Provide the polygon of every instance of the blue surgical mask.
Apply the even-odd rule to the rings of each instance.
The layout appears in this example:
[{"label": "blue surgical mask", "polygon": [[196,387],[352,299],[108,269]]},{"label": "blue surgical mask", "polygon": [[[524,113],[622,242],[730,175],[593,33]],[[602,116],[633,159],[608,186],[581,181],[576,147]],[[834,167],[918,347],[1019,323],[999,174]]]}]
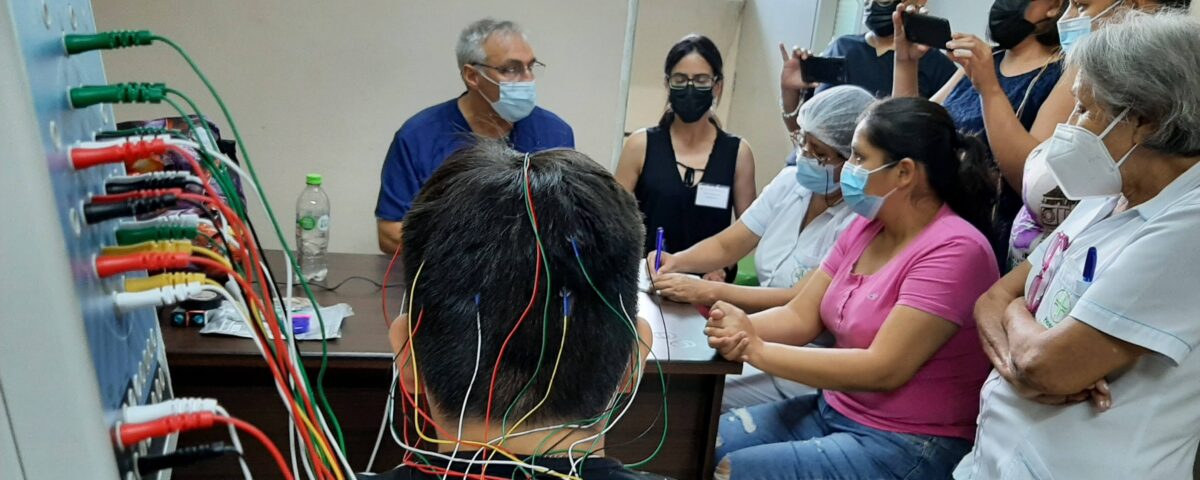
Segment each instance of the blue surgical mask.
[{"label": "blue surgical mask", "polygon": [[895,189],[883,196],[866,195],[865,191],[870,175],[896,164],[898,162],[891,162],[873,170],[868,170],[860,166],[849,163],[844,164],[841,176],[841,187],[844,200],[854,212],[869,220],[874,220],[887,197],[894,193]]},{"label": "blue surgical mask", "polygon": [[499,116],[510,123],[515,123],[529,116],[535,107],[536,101],[536,90],[534,81],[522,82],[496,82],[477,69],[482,77],[499,86],[500,94],[499,99],[493,102],[485,97]]},{"label": "blue surgical mask", "polygon": [[822,165],[818,160],[806,157],[801,153],[797,151],[796,160],[796,178],[799,185],[817,194],[826,195],[837,191],[841,188],[839,182],[835,181],[838,165]]},{"label": "blue surgical mask", "polygon": [[1069,53],[1073,47],[1085,38],[1092,32],[1094,22],[1110,13],[1122,2],[1118,1],[1109,6],[1094,17],[1083,15],[1073,18],[1060,20],[1057,22],[1060,44],[1064,53]]}]

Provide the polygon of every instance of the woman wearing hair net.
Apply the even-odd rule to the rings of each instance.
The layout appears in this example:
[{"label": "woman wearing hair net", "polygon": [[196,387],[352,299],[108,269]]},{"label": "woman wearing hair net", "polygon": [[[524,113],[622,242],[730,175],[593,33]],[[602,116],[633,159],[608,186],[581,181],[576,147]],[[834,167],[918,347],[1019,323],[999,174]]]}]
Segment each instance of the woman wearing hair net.
[{"label": "woman wearing hair net", "polygon": [[[868,91],[854,86],[837,86],[817,94],[800,108],[798,146],[788,163],[735,224],[686,250],[672,254],[664,253],[661,266],[652,276],[655,288],[663,297],[678,302],[708,305],[722,300],[752,312],[783,305],[795,296],[805,275],[817,267],[854,216],[842,201],[840,178],[842,165],[850,155],[850,145],[858,118],[875,99]],[[746,366],[747,373],[728,379],[723,409],[771,401],[812,392],[810,387],[769,377]],[[755,250],[755,263],[760,287],[750,287],[704,280],[677,272],[711,271],[736,262]],[[649,269],[654,272],[655,252],[648,256]]]}]

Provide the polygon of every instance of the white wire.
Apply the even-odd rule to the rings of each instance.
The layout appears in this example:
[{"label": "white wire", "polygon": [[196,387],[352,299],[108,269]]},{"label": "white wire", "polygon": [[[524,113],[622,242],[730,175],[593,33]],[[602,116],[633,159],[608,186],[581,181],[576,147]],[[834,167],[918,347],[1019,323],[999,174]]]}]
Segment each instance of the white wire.
[{"label": "white wire", "polygon": [[[470,460],[456,459],[450,456],[437,452],[426,451],[413,446],[407,445],[396,433],[393,427],[391,431],[392,436],[397,445],[406,450],[426,456],[437,458],[449,461],[454,460],[462,463],[473,464],[504,465],[526,468],[538,473],[559,473],[548,468],[523,462],[517,462],[509,460],[475,460],[474,458]],[[397,385],[398,374],[393,380],[390,392],[393,396]],[[395,402],[389,401],[388,406],[390,407]]]},{"label": "white wire", "polygon": [[447,465],[441,480],[447,480],[449,475],[450,469],[453,463],[453,458],[458,454],[461,444],[463,425],[465,418],[465,414],[473,386],[476,381],[479,370],[481,356],[482,342],[481,320],[477,305],[476,323],[477,329],[477,343],[475,363],[473,372],[465,394],[463,400],[458,421],[457,434],[455,445],[451,456],[452,458]]},{"label": "white wire", "polygon": [[[587,441],[593,441],[604,436],[616,426],[632,406],[640,388],[644,367],[637,355],[641,345],[646,343],[639,338],[636,329],[637,323],[626,311],[620,295],[618,300],[622,306],[622,312],[629,323],[636,341],[634,352],[634,377],[631,381],[634,386],[628,402],[622,412],[600,432],[593,436],[575,442],[568,449],[568,457],[572,467],[569,474],[573,476],[577,474],[579,465],[587,456],[582,456],[577,459],[571,456],[577,445]],[[651,345],[647,345],[649,354],[657,363],[658,359],[654,353]]]},{"label": "white wire", "polygon": [[[390,390],[384,407],[383,416],[375,444],[366,469],[367,472],[371,472],[382,441],[383,436],[389,419],[389,408],[394,400],[393,392]],[[401,289],[402,293],[402,298],[400,303],[402,312],[404,307],[407,303],[407,289]],[[392,374],[394,380],[398,373],[394,358],[392,362]],[[384,312],[385,316],[388,313]]]},{"label": "white wire", "polygon": [[[232,423],[227,425],[232,442],[235,449],[238,454],[240,467],[246,480],[252,479],[253,477],[245,460],[244,455],[244,451],[240,441],[240,438],[236,429]],[[226,417],[230,417],[225,408],[219,406],[215,409],[217,414]]]},{"label": "white wire", "polygon": [[[247,313],[241,307],[236,299],[226,289],[204,284],[204,290],[214,292],[220,295],[227,301],[234,305],[235,309],[252,332],[256,332]],[[280,382],[273,382],[276,388],[278,394],[285,405],[290,415],[294,418],[298,415],[294,405],[286,400],[286,395]],[[254,341],[256,348],[265,359],[269,358],[259,341]],[[356,479],[352,469],[347,469],[346,472],[352,479]],[[340,449],[334,448],[332,449],[339,453],[340,459]],[[295,360],[292,360],[292,365],[294,368]],[[305,464],[306,469],[307,471],[307,464]]]},{"label": "white wire", "polygon": [[[213,151],[194,142],[172,139],[168,143],[185,146],[198,150],[202,150],[211,157],[216,158],[239,175],[243,180],[243,184],[249,184],[264,211],[268,210],[265,198],[252,178],[234,162],[222,153]],[[330,442],[337,457],[345,469],[346,475],[352,480],[358,480],[354,472],[341,449],[334,441],[335,437],[330,429],[320,409],[315,409],[316,419],[327,438]],[[294,339],[291,333],[291,316],[287,305],[290,305],[293,294],[291,281],[293,277],[292,262],[285,262],[287,271],[287,303],[284,308],[287,332],[280,332],[289,339],[289,344],[294,351]],[[293,370],[293,375],[300,375],[302,371],[299,367],[299,355],[293,355],[290,351],[288,356]],[[294,424],[294,419],[289,419],[289,432],[299,427]],[[264,265],[264,274],[268,277],[266,282],[273,286],[273,282],[270,278]],[[228,233],[223,231],[227,241],[230,241]],[[290,386],[295,387],[294,378]],[[236,192],[229,192],[230,195],[236,195]],[[313,308],[319,308],[318,304]],[[291,440],[288,447],[291,448]]]}]

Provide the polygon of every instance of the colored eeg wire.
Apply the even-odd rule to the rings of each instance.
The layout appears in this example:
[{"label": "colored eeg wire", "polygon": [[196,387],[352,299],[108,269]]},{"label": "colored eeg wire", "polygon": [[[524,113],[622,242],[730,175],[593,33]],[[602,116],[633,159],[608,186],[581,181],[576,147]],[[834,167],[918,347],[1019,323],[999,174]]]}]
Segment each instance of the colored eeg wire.
[{"label": "colored eeg wire", "polygon": [[[481,299],[478,293],[475,297],[476,311],[476,336],[477,342],[475,359],[473,371],[460,409],[460,414],[458,420],[456,439],[462,439],[462,432],[466,409],[469,402],[471,392],[478,375],[481,357],[482,343],[481,314],[480,310],[481,306]],[[442,476],[442,480],[446,480],[453,464],[453,460],[449,460],[446,467],[447,472]],[[455,444],[451,457],[457,456],[461,442]]]},{"label": "colored eeg wire", "polygon": [[[284,357],[280,351],[283,348],[275,348],[271,349],[276,352],[278,356],[283,357],[277,360],[282,363],[285,359],[290,358],[293,364],[290,369],[289,373],[294,387],[295,383],[295,377],[299,377],[303,385],[308,389],[307,377],[299,373],[301,370],[297,365],[293,365],[299,360],[295,357],[300,354],[294,347],[294,341],[290,341],[291,347],[295,354]],[[322,456],[325,462],[329,462],[331,458],[336,455],[337,459],[341,461],[346,467],[345,471],[350,472],[351,478],[354,478],[353,470],[349,466],[345,459],[344,454],[341,449],[335,449],[333,454],[330,453],[328,446],[324,446],[321,450]],[[201,144],[196,144],[195,148],[210,157],[219,159],[228,166],[232,166],[235,172],[247,179],[246,173],[239,168],[223,155],[208,151]],[[305,401],[305,405],[308,410],[309,415],[315,417],[318,421],[325,429],[325,433],[332,435],[325,426],[324,417],[320,412],[314,411],[305,389],[300,389],[301,396]],[[181,108],[169,98],[163,99],[172,106],[176,108],[194,132],[197,128],[191,120]],[[257,270],[247,268],[247,270],[257,275],[262,280],[266,275],[266,269],[262,267],[262,262],[260,260],[254,263],[260,268]],[[259,200],[263,203],[264,209],[268,209],[262,195],[261,189],[256,186],[251,176],[249,182],[254,190],[259,196]],[[272,333],[275,333],[278,320],[274,318],[273,309],[267,309],[272,314],[268,316],[271,322],[267,322],[272,329]],[[199,166],[189,152],[181,151],[180,153],[184,155],[192,164],[194,169],[201,172]],[[335,463],[331,463],[333,474],[335,478],[341,478],[342,472],[341,466]],[[318,311],[318,319],[321,323],[321,331],[323,342],[323,354],[326,347],[324,340],[324,332],[323,321]],[[196,106],[182,94],[170,89],[170,93],[183,97],[186,100],[194,107]],[[318,475],[322,474],[323,466],[314,463],[318,471]],[[324,443],[319,433],[313,431],[313,435]],[[302,279],[301,283],[305,288],[307,293],[311,294],[311,292]],[[234,191],[227,180],[224,184],[226,188]],[[211,190],[211,186],[207,182],[207,176],[205,176],[205,187]],[[318,379],[318,394],[321,391],[320,378],[320,373]],[[325,366],[326,355],[322,354],[322,365]],[[307,443],[311,443],[311,439],[306,436],[302,436]],[[226,217],[235,217],[227,212],[224,212]],[[244,243],[253,244],[248,237]],[[251,248],[251,251],[257,255],[257,250]],[[336,417],[329,417],[334,421],[336,426]],[[329,412],[327,401],[324,406]],[[290,331],[283,334],[290,337]],[[292,266],[290,262],[288,265],[290,271]],[[197,111],[197,114],[203,118],[202,114]],[[244,225],[241,229],[245,233]],[[285,319],[290,322],[290,317]],[[281,338],[277,334],[276,339]],[[310,454],[313,453],[310,446]],[[275,297],[278,298],[277,292]],[[322,367],[322,372],[325,370]],[[273,290],[273,283],[271,287]],[[266,283],[272,283],[268,281]]]},{"label": "colored eeg wire", "polygon": [[[201,175],[206,191],[211,198],[188,194],[184,194],[184,199],[189,199],[197,202],[210,204],[218,210],[225,216],[226,222],[230,223],[233,228],[240,231],[245,235],[246,227],[241,222],[239,217],[231,212],[228,207],[221,203],[218,199],[220,198],[212,189],[206,170],[201,168],[191,153],[177,146],[172,146],[171,148],[191,163],[193,168]],[[276,358],[272,359],[270,356],[266,356],[264,351],[264,357],[269,359],[268,363],[276,377],[278,382],[285,383],[279,374],[279,370],[271,360],[283,362],[280,341],[282,337],[278,327],[277,321],[274,317],[274,308],[264,308],[262,301],[248,285],[241,285],[250,297],[251,300],[257,299],[258,303],[250,302],[253,309],[256,309],[260,315],[264,309],[270,321],[265,322],[271,329],[276,341],[275,348],[271,349],[276,352]],[[252,242],[246,241],[240,242],[243,246],[241,251],[243,264],[252,258],[255,263],[259,263],[257,256],[258,252],[254,247]],[[314,416],[311,402],[307,397],[306,393],[301,390],[301,395],[304,399],[310,415]],[[322,441],[320,447],[325,458],[329,458],[333,456],[330,452],[328,446]],[[244,270],[257,273],[260,278],[264,275],[261,270],[255,271],[248,265],[242,264]],[[339,468],[335,466],[333,478],[341,478]],[[310,454],[315,458],[317,457],[316,452],[310,442]],[[318,440],[323,440],[323,435],[313,433]],[[259,341],[266,342],[265,335],[262,335]],[[165,101],[171,102],[173,106],[178,107],[169,98]],[[318,467],[319,475],[323,467]],[[311,421],[307,425],[312,429]],[[289,370],[289,374],[294,374],[295,372]],[[252,331],[258,332],[258,329],[252,329]],[[250,245],[249,249],[244,245]],[[213,265],[219,265],[216,261]],[[240,279],[241,283],[246,280]],[[236,272],[229,272],[236,274]]]},{"label": "colored eeg wire", "polygon": [[[323,316],[318,308],[316,314],[318,320],[322,341],[322,363],[318,373],[317,386],[317,396],[321,401],[323,409],[329,416],[334,425],[341,448],[336,451],[338,459],[346,466],[345,471],[350,472],[350,477],[355,478],[353,471],[345,460],[344,453],[344,439],[341,434],[341,429],[323,392],[323,377],[327,367],[327,341],[325,334]],[[263,207],[276,230],[280,235],[278,226],[258,184],[257,179],[253,175],[253,167],[239,138],[239,145],[247,161],[247,166],[250,170],[249,176],[221,154],[209,151],[202,142],[197,142],[196,149],[207,157],[221,159],[226,166],[233,166],[233,170],[244,178],[250,180],[249,184],[257,195]],[[193,110],[199,118],[206,118],[195,104],[186,94],[170,88],[165,88],[163,92],[182,98]],[[164,97],[163,101],[167,103],[177,110],[188,125],[192,132],[200,131],[178,104],[169,97]],[[232,194],[228,199],[235,204],[233,209],[244,216],[245,208],[238,200],[236,194]],[[316,302],[305,279],[301,279],[300,283],[310,299]],[[227,180],[222,185],[223,189],[232,192],[236,192],[231,182]],[[265,269],[251,270],[251,272],[258,276],[258,280],[262,280],[265,275]],[[289,260],[287,267],[289,272],[293,266],[294,260],[285,248],[284,252]],[[308,384],[307,376],[296,374],[306,389],[310,388]],[[336,477],[340,478],[342,469],[340,465],[332,465]],[[209,129],[207,123],[202,122],[204,131],[208,134],[209,138],[216,138]],[[323,415],[310,411],[310,416],[317,417],[324,427]],[[236,127],[231,117],[225,111],[227,119],[236,133]],[[311,403],[305,394],[306,407],[312,410]],[[269,315],[272,325],[279,320],[273,315]],[[214,89],[213,94],[219,103],[221,102]],[[290,322],[290,316],[285,319]],[[297,350],[294,355],[300,355]],[[275,309],[271,309],[272,314]],[[294,369],[299,372],[299,368]],[[332,432],[328,432],[332,437]],[[327,451],[327,461],[329,456]],[[281,356],[280,361],[284,360]]]},{"label": "colored eeg wire", "polygon": [[[541,267],[545,259],[545,255],[537,231],[536,212],[533,208],[528,175],[529,157],[526,153],[523,166],[524,182],[527,206],[537,241],[537,247],[535,261],[535,277],[533,291],[529,304],[522,315],[509,333],[502,345],[493,369],[492,378],[489,387],[488,404],[485,416],[485,438],[488,438],[487,432],[490,427],[490,417],[492,401],[495,389],[495,382],[503,355],[509,343],[527,316],[536,300]],[[539,467],[528,465],[499,447],[503,442],[504,435],[496,446],[463,441],[458,437],[456,442],[439,440],[427,437],[418,424],[415,424],[418,435],[425,441],[437,444],[453,444],[457,447],[463,444],[478,446],[482,448],[491,448],[493,453],[499,453],[503,456],[507,457],[517,464],[522,464],[535,471],[539,471]],[[417,359],[415,351],[412,347],[413,330],[412,323],[408,322],[410,333],[407,353],[412,364],[414,378],[418,378]],[[424,266],[423,262],[415,273],[409,296],[409,311],[411,315],[415,298],[416,285]],[[419,395],[420,383],[416,383],[413,404],[420,414],[416,399]],[[554,471],[545,471],[546,474],[560,478],[574,478]],[[549,269],[547,264],[547,312],[549,303]],[[489,460],[485,460],[481,476],[486,477],[486,468],[488,463],[494,463]],[[563,339],[559,353],[559,359],[564,346],[566,333],[564,328]],[[536,370],[525,387],[536,381]],[[527,419],[541,404],[541,403],[526,415]],[[549,396],[550,388],[542,401]],[[545,329],[545,316],[543,322],[543,333]],[[541,363],[541,355],[539,355],[538,367]],[[543,334],[543,353],[545,337]],[[554,371],[557,372],[557,360]],[[473,459],[468,464],[474,463]]]},{"label": "colored eeg wire", "polygon": [[[147,31],[117,31],[80,35],[64,35],[63,48],[68,55],[99,49],[111,49],[162,43],[174,49],[200,79],[220,108],[234,135],[238,147],[249,171],[249,176],[235,168],[255,191],[279,241],[286,244],[286,239],[260,187],[251,158],[236,123],[219,94],[199,67],[182,47],[170,39]],[[264,309],[268,325],[276,341],[268,344],[262,331],[252,329],[262,343],[277,356],[274,360],[282,364],[289,360],[292,365],[287,372],[293,387],[302,386],[298,391],[309,413],[314,414],[308,377],[296,366],[300,354],[289,331],[280,333],[274,308],[262,308],[265,300],[281,299],[272,284],[263,288],[261,297],[256,297],[251,289],[245,289],[250,301],[246,302],[261,323]],[[165,101],[178,111],[195,136],[207,132],[209,139],[216,139],[205,123],[203,130],[196,128],[186,112],[166,95],[173,94],[185,100],[200,118],[205,118],[193,102],[183,93],[168,89],[162,84],[122,84],[80,90],[78,97],[87,105],[99,102],[116,102]],[[331,462],[327,444],[322,453],[332,475],[321,465],[312,450],[312,439],[302,435],[321,478],[342,478],[342,464],[351,479],[356,478],[344,455],[345,445],[341,430],[325,395],[323,381],[328,359],[327,340],[324,335],[324,322],[319,309],[316,315],[321,325],[322,341],[321,365],[316,382],[316,393],[336,432],[340,449],[335,450],[341,463]],[[241,262],[233,264],[233,268],[248,273],[250,281],[261,284],[267,270],[260,257],[256,234],[233,220],[240,220],[234,215],[222,212],[226,218],[227,227],[219,230],[231,250],[242,255]],[[245,208],[228,178],[218,165],[213,165],[216,182],[230,195],[227,199],[232,210],[244,217]],[[199,150],[207,163],[213,158],[229,161],[201,146]],[[314,415],[331,439],[333,434],[325,423],[323,415],[318,411]],[[278,340],[282,336],[289,339],[293,353],[289,356]],[[300,277],[300,284],[310,300],[314,298],[306,280]],[[209,178],[205,177],[204,182],[208,194],[216,201],[220,198],[212,191]],[[293,254],[285,249],[289,270],[296,263]],[[198,176],[204,173],[189,155],[185,155],[191,162]],[[240,233],[229,229],[240,230],[243,242],[234,241],[231,237]],[[274,371],[281,386],[283,379]],[[264,351],[269,364],[273,361]],[[73,101],[78,95],[71,94]],[[321,433],[313,432],[315,438]],[[291,320],[285,315],[284,321]]]},{"label": "colored eeg wire", "polygon": [[[526,384],[511,404],[509,410],[518,403],[528,389],[536,382],[544,356],[552,282],[549,264],[546,260],[544,247],[542,243],[536,212],[533,202],[529,176],[530,162],[530,153],[525,153],[522,169],[525,203],[531,227],[537,246],[537,252],[542,263],[546,265],[546,283],[545,304],[542,321],[542,344],[535,370]],[[560,345],[546,390],[540,401],[503,434],[500,444],[525,421],[541,408],[550,396],[552,392],[560,360],[565,347],[569,317],[566,296],[564,298],[563,330],[561,336]],[[509,412],[507,412],[501,422],[502,428],[505,424]],[[536,285],[534,295],[536,299]]]}]

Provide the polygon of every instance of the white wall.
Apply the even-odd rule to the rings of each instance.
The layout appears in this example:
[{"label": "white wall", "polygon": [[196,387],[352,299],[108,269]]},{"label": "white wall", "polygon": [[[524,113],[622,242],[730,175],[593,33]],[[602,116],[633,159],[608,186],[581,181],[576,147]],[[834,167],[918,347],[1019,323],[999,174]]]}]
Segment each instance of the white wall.
[{"label": "white wall", "polygon": [[[744,13],[739,47],[738,72],[733,88],[728,123],[729,131],[738,134],[749,142],[755,154],[757,183],[760,189],[778,174],[793,147],[781,120],[779,105],[779,73],[782,67],[782,61],[778,49],[779,42],[811,48],[817,23],[819,0],[748,0]],[[832,22],[831,11],[826,22]],[[825,48],[823,43],[817,49]]]},{"label": "white wall", "polygon": [[986,39],[988,16],[992,2],[991,0],[932,0],[927,3],[931,15],[947,18],[950,22],[953,31],[971,33]]},{"label": "white wall", "polygon": [[[575,129],[577,147],[606,166],[612,157],[615,117],[624,112],[617,97],[627,13],[626,1],[566,2],[553,0],[453,1],[434,0],[329,2],[313,0],[259,0],[153,1],[93,0],[98,29],[149,29],[173,38],[186,47],[220,91],[239,125],[269,198],[289,240],[293,234],[294,206],[306,172],[322,172],[333,205],[332,252],[376,252],[374,209],[382,162],[393,133],[406,118],[427,106],[453,98],[463,90],[453,55],[458,32],[473,20],[489,15],[522,22],[538,57],[549,66],[539,81],[539,103],[564,117]],[[196,98],[208,116],[220,113],[186,65],[164,46],[104,53],[109,81],[165,81]],[[162,106],[118,107],[118,121],[172,115]],[[270,230],[263,215],[252,207],[252,219],[265,234]],[[280,246],[274,235],[261,235],[267,249]],[[217,120],[224,134],[232,137],[223,120]]]},{"label": "white wall", "polygon": [[742,22],[742,12],[747,0],[641,0],[638,11],[628,102],[626,109],[626,131],[631,132],[656,124],[664,111],[668,93],[663,81],[663,65],[667,52],[680,38],[690,33],[700,33],[712,39],[722,53],[726,78],[725,97],[718,106],[717,114],[720,119],[728,119],[732,83],[737,73],[738,37]]}]

